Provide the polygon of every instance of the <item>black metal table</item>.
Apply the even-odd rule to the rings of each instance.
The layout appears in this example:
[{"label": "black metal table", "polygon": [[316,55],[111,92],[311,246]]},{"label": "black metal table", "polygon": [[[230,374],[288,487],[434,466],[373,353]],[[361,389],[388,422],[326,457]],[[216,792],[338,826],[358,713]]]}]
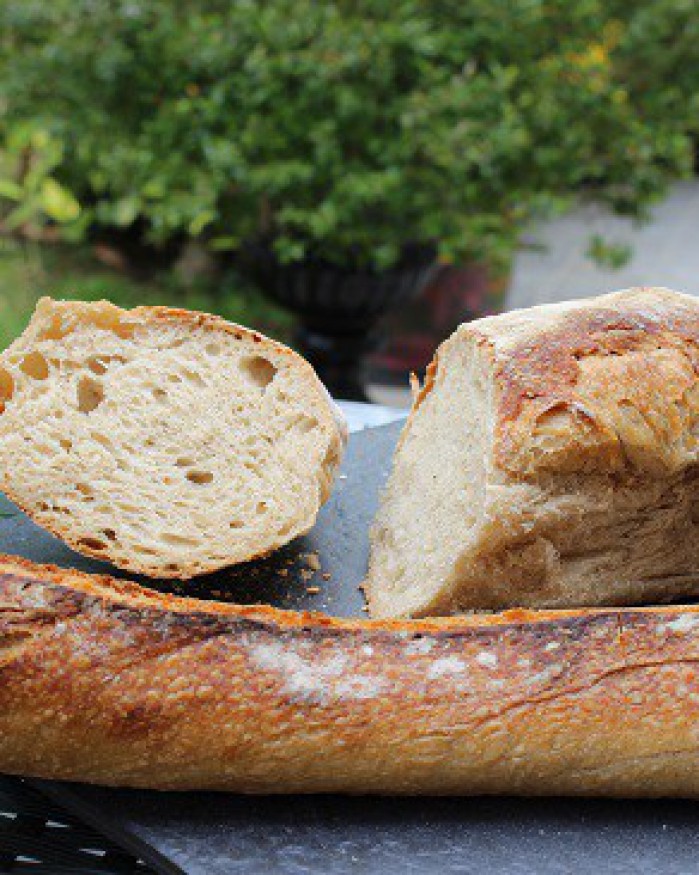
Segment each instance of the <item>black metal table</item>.
[{"label": "black metal table", "polygon": [[37,875],[72,875],[77,872],[83,875],[155,875],[154,870],[132,855],[125,852],[110,841],[79,821],[38,792],[19,779],[0,776],[0,873],[33,873]]}]

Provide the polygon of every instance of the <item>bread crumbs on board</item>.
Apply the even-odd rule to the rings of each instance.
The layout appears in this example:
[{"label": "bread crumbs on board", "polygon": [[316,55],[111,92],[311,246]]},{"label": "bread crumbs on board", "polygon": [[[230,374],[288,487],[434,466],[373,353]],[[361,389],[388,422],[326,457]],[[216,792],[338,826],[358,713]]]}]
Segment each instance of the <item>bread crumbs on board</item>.
[{"label": "bread crumbs on board", "polygon": [[306,558],[308,567],[315,571],[319,571],[321,567],[320,559],[317,553],[309,553]]}]

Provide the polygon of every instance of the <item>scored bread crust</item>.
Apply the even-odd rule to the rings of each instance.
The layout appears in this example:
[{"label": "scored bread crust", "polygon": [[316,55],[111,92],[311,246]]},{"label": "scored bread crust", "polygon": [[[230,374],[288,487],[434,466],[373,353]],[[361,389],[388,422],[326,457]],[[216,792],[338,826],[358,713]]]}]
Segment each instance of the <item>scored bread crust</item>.
[{"label": "scored bread crust", "polygon": [[699,795],[699,607],[507,612],[499,615],[412,621],[348,621],[263,607],[245,607],[164,596],[121,581],[43,566],[7,556],[0,558],[0,772],[159,790],[223,790],[252,793],[331,792],[399,794],[481,794],[488,793],[695,797]]},{"label": "scored bread crust", "polygon": [[[558,305],[547,319],[547,308],[520,311],[502,319],[487,318],[471,326],[493,361],[499,393],[496,414],[494,454],[498,467],[529,478],[550,472],[639,473],[657,477],[669,475],[698,461],[697,436],[693,428],[699,416],[699,304],[695,298],[662,288],[637,288],[615,293],[573,305]],[[545,445],[538,438],[551,415],[555,415],[556,427],[548,431]]]},{"label": "scored bread crust", "polygon": [[[697,467],[699,460],[699,303],[695,298],[665,289],[642,287],[593,298],[515,311],[462,325],[437,351],[399,441],[393,471],[373,532],[367,591],[373,616],[420,616],[516,606],[547,607],[638,603],[676,599],[699,592],[699,528]],[[440,559],[432,573],[423,571],[419,558],[426,548],[419,533],[398,549],[406,512],[395,512],[401,501],[417,516],[424,516],[432,483],[414,473],[416,457],[422,465],[458,446],[461,454],[433,476],[443,491],[429,522],[430,532],[440,529],[441,542],[429,546]],[[453,397],[451,409],[429,439],[420,438],[449,380]],[[462,517],[445,513],[470,489]],[[396,564],[408,583],[397,593],[391,588]],[[461,412],[476,396],[480,401],[479,419]]]},{"label": "scored bread crust", "polygon": [[[123,310],[106,301],[92,303],[55,301],[44,297],[39,302],[35,313],[27,329],[0,357],[0,414],[4,411],[13,393],[12,374],[16,375],[23,356],[30,356],[45,335],[62,339],[77,327],[89,326],[97,330],[110,331],[122,338],[133,338],[138,332],[169,324],[215,335],[221,332],[249,346],[253,352],[269,355],[290,363],[307,399],[308,407],[318,419],[318,428],[323,431],[326,449],[316,468],[309,464],[309,488],[317,483],[318,500],[313,513],[290,528],[288,536],[279,538],[259,549],[253,549],[235,562],[247,561],[267,555],[289,540],[309,530],[321,505],[329,498],[349,434],[344,418],[309,363],[289,348],[257,332],[210,314],[158,306]],[[0,470],[0,489],[36,522],[82,554],[111,562],[121,568],[155,577],[187,579],[232,564],[219,559],[198,559],[195,567],[182,561],[164,568],[161,561],[151,561],[131,554],[125,557],[104,539],[99,549],[90,547],[91,537],[100,533],[77,531],[73,523],[56,513],[48,512],[26,497],[14,484],[12,465],[6,463]]]}]

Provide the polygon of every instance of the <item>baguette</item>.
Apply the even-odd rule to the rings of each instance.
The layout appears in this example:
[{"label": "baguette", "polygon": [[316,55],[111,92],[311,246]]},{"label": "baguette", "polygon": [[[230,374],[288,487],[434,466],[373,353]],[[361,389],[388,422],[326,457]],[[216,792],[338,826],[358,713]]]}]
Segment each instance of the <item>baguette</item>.
[{"label": "baguette", "polygon": [[664,289],[641,288],[590,299],[517,311],[463,325],[439,348],[400,439],[391,476],[374,526],[366,590],[372,617],[420,616],[517,607],[560,607],[637,604],[674,600],[699,593],[699,301]]},{"label": "baguette", "polygon": [[2,557],[0,561],[0,772],[158,790],[224,790],[250,793],[333,792],[392,794],[545,794],[697,797],[699,793],[699,607],[534,612],[519,610],[497,615],[414,621],[341,621],[314,615],[169,597],[123,582]]},{"label": "baguette", "polygon": [[289,349],[258,334],[214,316],[160,307],[124,311],[104,301],[96,303],[58,302],[42,298],[26,332],[0,356],[0,488],[34,520],[81,553],[151,577],[187,578],[264,555],[310,529],[331,489],[346,439],[344,422],[310,365]]}]

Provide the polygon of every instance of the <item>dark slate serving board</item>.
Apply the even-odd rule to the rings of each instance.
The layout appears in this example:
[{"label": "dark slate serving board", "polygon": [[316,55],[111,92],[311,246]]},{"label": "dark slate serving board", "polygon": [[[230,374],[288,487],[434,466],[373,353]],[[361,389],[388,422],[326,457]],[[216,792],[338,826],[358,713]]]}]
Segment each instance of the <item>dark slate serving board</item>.
[{"label": "dark slate serving board", "polygon": [[[548,875],[552,873],[699,873],[699,805],[678,801],[532,800],[510,799],[397,799],[329,797],[253,797],[205,793],[171,794],[107,789],[36,781],[36,786],[164,873],[195,875],[232,875],[254,873],[281,875],[360,873],[364,875],[480,873]],[[343,616],[361,615],[362,599],[357,587],[365,572],[368,529],[401,424],[361,432],[351,438],[343,476],[312,534],[271,558],[186,585],[187,594],[246,602],[267,602],[288,608],[306,608]],[[69,567],[104,571],[108,567],[79,557],[31,524],[23,515],[0,518],[0,550]],[[317,550],[322,569],[308,581],[308,561],[300,556]],[[158,584],[162,588],[182,592],[185,586]],[[318,594],[306,592],[313,585],[321,588]]]}]

